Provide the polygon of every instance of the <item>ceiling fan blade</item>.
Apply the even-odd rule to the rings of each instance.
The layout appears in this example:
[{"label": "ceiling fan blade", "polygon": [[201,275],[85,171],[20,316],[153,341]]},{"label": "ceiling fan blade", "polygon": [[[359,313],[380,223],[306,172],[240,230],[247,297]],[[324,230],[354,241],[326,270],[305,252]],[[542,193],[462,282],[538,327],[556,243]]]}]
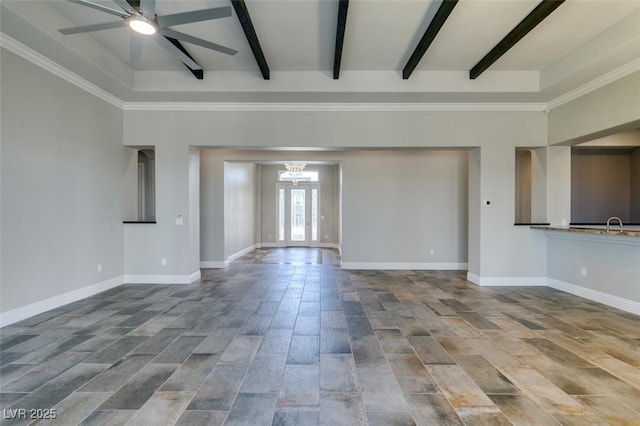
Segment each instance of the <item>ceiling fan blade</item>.
[{"label": "ceiling fan blade", "polygon": [[144,15],[148,17],[153,18],[155,17],[156,1],[157,0],[140,0],[140,9]]},{"label": "ceiling fan blade", "polygon": [[160,16],[156,18],[158,23],[161,28],[178,25],[226,17],[232,16],[231,7],[220,7],[216,8],[206,9]]},{"label": "ceiling fan blade", "polygon": [[213,50],[230,55],[234,55],[239,52],[233,49],[210,42],[202,39],[166,28],[159,30],[162,34],[182,41],[190,43]]},{"label": "ceiling fan blade", "polygon": [[130,48],[130,62],[134,64],[138,63],[141,57],[143,40],[141,36],[134,32],[133,31],[131,35]]},{"label": "ceiling fan blade", "polygon": [[129,14],[134,13],[135,11],[135,9],[125,0],[113,0],[116,4],[126,12]]},{"label": "ceiling fan blade", "polygon": [[157,35],[153,38],[169,52],[177,57],[190,68],[194,70],[202,70],[202,67],[200,66],[188,56],[175,46],[171,42],[161,35]]},{"label": "ceiling fan blade", "polygon": [[66,35],[96,31],[116,28],[128,26],[125,21],[118,21],[116,22],[112,22],[83,26],[75,27],[60,29],[58,31],[63,34]]},{"label": "ceiling fan blade", "polygon": [[128,17],[128,15],[118,10],[103,6],[102,5],[83,0],[66,0],[72,3],[81,5],[98,10],[117,16],[124,18]]}]

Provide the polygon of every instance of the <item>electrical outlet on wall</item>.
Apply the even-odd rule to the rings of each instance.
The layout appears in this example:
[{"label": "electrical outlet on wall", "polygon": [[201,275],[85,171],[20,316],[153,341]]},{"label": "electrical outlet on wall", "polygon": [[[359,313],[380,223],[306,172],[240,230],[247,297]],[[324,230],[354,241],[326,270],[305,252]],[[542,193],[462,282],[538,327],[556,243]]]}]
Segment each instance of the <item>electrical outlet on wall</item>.
[{"label": "electrical outlet on wall", "polygon": [[103,266],[100,262],[98,265],[97,263],[97,272],[102,272],[103,268]]},{"label": "electrical outlet on wall", "polygon": [[161,260],[161,264],[162,266],[166,266],[167,264],[167,260],[166,258],[162,258]]},{"label": "electrical outlet on wall", "polygon": [[435,255],[435,251],[434,249],[430,249],[429,253],[431,256]]},{"label": "electrical outlet on wall", "polygon": [[587,276],[587,268],[585,267],[581,267],[581,275],[583,276]]}]

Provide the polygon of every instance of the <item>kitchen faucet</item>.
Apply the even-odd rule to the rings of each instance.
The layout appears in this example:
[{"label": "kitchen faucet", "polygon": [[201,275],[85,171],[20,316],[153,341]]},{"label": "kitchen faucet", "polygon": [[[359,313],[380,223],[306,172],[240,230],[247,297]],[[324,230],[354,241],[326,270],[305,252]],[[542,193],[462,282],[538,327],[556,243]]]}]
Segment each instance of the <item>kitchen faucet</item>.
[{"label": "kitchen faucet", "polygon": [[624,230],[623,229],[623,224],[620,218],[613,216],[615,217],[611,217],[607,220],[606,229],[607,233],[610,232],[610,222],[613,220],[617,220],[619,224],[620,231]]}]

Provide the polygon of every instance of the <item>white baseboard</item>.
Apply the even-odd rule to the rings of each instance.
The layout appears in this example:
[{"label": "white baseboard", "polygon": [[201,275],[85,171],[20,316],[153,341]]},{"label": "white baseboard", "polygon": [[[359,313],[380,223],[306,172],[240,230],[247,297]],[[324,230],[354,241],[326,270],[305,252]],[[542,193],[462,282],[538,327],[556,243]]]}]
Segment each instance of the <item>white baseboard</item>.
[{"label": "white baseboard", "polygon": [[342,269],[353,270],[351,269],[362,270],[466,270],[469,264],[465,263],[399,263],[377,262],[342,262]]},{"label": "white baseboard", "polygon": [[124,275],[124,283],[129,284],[190,284],[200,279],[201,275],[200,269],[188,275]]},{"label": "white baseboard", "polygon": [[200,261],[200,268],[211,269],[222,269],[228,267],[231,262],[249,253],[257,248],[261,248],[262,244],[254,244],[229,256],[226,261]]},{"label": "white baseboard", "polygon": [[92,296],[123,284],[124,280],[124,276],[118,276],[92,285],[68,292],[26,305],[22,307],[0,313],[0,328],[12,324],[22,320],[76,301]]},{"label": "white baseboard", "polygon": [[548,283],[549,287],[559,290],[594,301],[638,315],[640,315],[640,302],[637,302],[589,288],[555,279],[549,278]]},{"label": "white baseboard", "polygon": [[190,274],[189,279],[190,281],[188,282],[192,283],[201,279],[202,274],[200,269],[197,270]]},{"label": "white baseboard", "polygon": [[338,244],[332,243],[319,243],[311,246],[311,247],[318,248],[319,248],[338,249],[340,249],[339,248]]},{"label": "white baseboard", "polygon": [[467,280],[481,286],[548,286],[555,289],[613,307],[638,315],[640,315],[640,302],[634,301],[578,285],[551,278],[543,277],[482,277],[469,272],[467,275]]},{"label": "white baseboard", "polygon": [[228,266],[226,262],[222,261],[201,261],[200,264],[200,268],[209,269],[222,269]]},{"label": "white baseboard", "polygon": [[257,248],[257,244],[254,244],[229,256],[225,262],[227,265],[231,262],[251,252]]},{"label": "white baseboard", "polygon": [[[310,247],[315,248],[323,248],[340,249],[338,244],[332,243],[312,243]],[[264,242],[262,243],[256,244],[256,248],[267,248],[286,247],[285,245],[273,242]]]},{"label": "white baseboard", "polygon": [[264,242],[257,245],[257,248],[274,248],[279,246],[277,243],[273,242]]},{"label": "white baseboard", "polygon": [[467,280],[479,286],[548,286],[547,278],[543,276],[537,277],[493,277],[481,276],[468,272],[467,275]]}]

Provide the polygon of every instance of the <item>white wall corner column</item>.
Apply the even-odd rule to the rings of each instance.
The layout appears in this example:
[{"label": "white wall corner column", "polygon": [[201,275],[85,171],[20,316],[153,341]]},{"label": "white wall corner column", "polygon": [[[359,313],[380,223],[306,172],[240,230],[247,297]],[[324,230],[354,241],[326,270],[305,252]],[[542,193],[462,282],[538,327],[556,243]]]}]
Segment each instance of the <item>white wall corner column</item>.
[{"label": "white wall corner column", "polygon": [[[198,169],[197,150],[179,143],[157,141],[155,150],[156,156],[156,224],[125,224],[124,254],[125,264],[125,283],[190,283],[200,278],[198,249],[195,248],[199,238],[199,212],[190,210],[199,207]],[[125,142],[135,145],[135,141],[128,141],[125,137]],[[180,134],[174,136],[179,139]]]},{"label": "white wall corner column", "polygon": [[549,186],[548,175],[548,158],[547,147],[542,147],[531,150],[531,182],[532,186],[531,191],[531,221],[535,223],[548,223],[548,190]]},{"label": "white wall corner column", "polygon": [[548,184],[548,222],[553,226],[568,226],[571,220],[571,147],[563,146],[550,146],[547,150]]},{"label": "white wall corner column", "polygon": [[200,206],[201,210],[200,223],[200,268],[222,268],[226,267],[225,246],[225,196],[224,179],[225,175],[223,158],[217,150],[202,149],[200,153]]},{"label": "white wall corner column", "polygon": [[255,218],[256,204],[256,164],[252,162],[245,162],[223,161],[224,174],[223,178],[224,192],[223,204],[224,208],[224,260],[227,262],[238,257],[241,253],[246,254],[249,248],[255,248],[256,241],[255,236],[256,222]]},{"label": "white wall corner column", "polygon": [[188,269],[191,273],[191,278],[196,277],[200,278],[200,149],[193,147],[189,147],[189,176],[188,187],[189,193],[188,224],[189,247],[188,260],[189,264]]},{"label": "white wall corner column", "polygon": [[468,197],[468,275],[467,279],[479,285],[479,278],[482,274],[482,252],[481,248],[482,230],[482,198],[481,185],[482,181],[481,158],[481,148],[475,148],[469,152]]},{"label": "white wall corner column", "polygon": [[[470,190],[470,202],[477,203],[469,208],[470,220],[475,220],[470,215],[479,216],[480,236],[470,236],[470,242],[478,245],[480,264],[476,265],[472,259],[472,249],[470,248],[470,265],[468,279],[476,284],[491,286],[546,285],[546,261],[544,237],[525,226],[514,226],[515,208],[515,141],[505,147],[502,143],[487,144],[480,149],[480,198]],[[472,238],[480,238],[478,243]],[[478,155],[473,151],[472,158]],[[479,167],[475,164],[470,170]]]}]

